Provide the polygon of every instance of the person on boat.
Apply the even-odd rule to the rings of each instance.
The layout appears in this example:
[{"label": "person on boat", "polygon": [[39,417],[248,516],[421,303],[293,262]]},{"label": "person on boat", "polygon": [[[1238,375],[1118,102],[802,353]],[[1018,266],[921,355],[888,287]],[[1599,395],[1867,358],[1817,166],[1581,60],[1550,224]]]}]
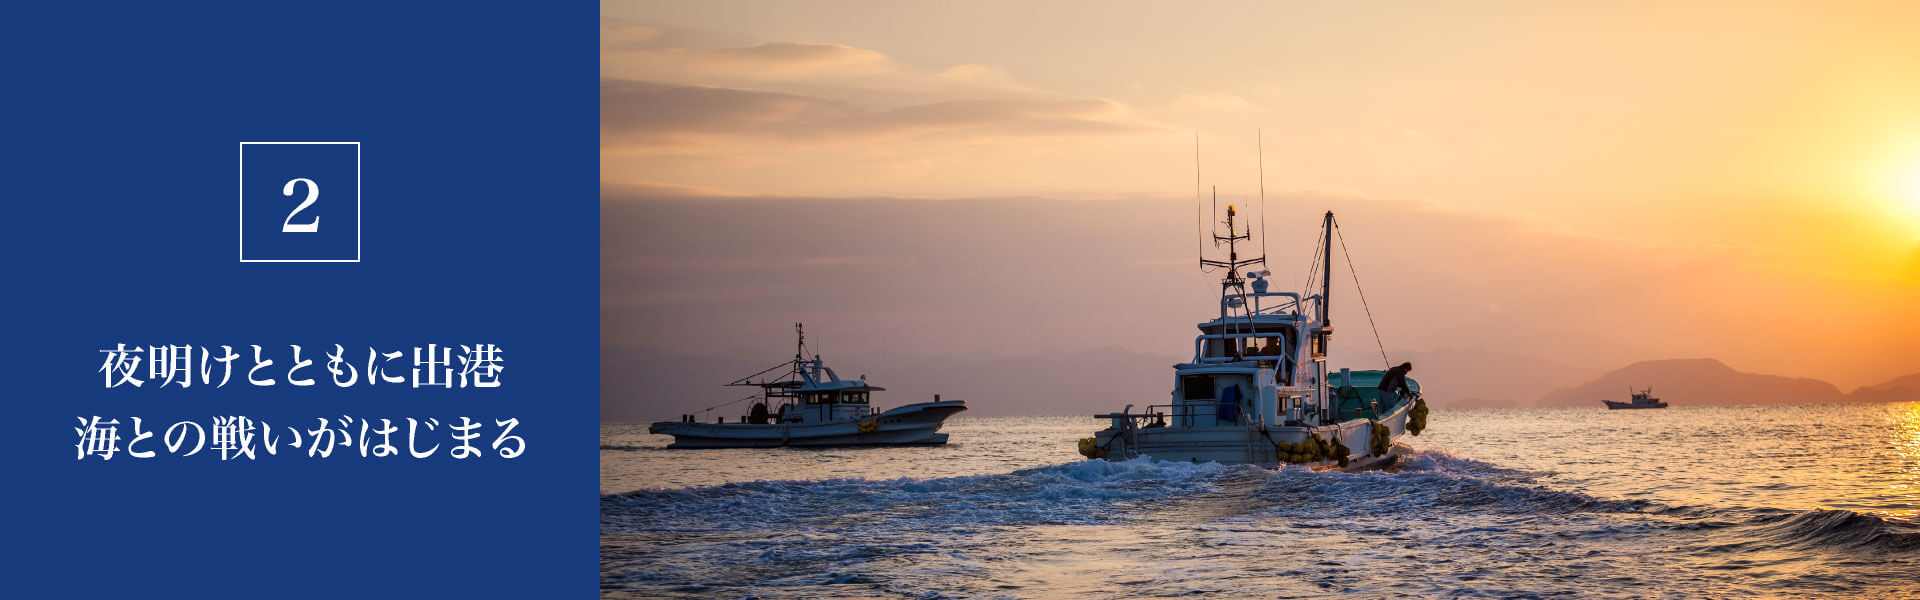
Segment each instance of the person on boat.
[{"label": "person on boat", "polygon": [[1411,396],[1413,392],[1407,382],[1407,374],[1411,372],[1412,366],[1409,361],[1398,366],[1390,368],[1385,374],[1378,385],[1378,389],[1382,398],[1391,396],[1403,399]]}]

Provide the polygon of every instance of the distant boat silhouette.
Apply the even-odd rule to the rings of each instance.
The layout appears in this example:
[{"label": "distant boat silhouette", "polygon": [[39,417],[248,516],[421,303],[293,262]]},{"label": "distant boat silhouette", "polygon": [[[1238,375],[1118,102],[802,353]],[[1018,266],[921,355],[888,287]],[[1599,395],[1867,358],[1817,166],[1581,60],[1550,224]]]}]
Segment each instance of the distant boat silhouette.
[{"label": "distant boat silhouette", "polygon": [[1646,390],[1635,392],[1630,387],[1631,402],[1619,402],[1608,400],[1602,400],[1610,410],[1627,409],[1644,409],[1665,408],[1669,405],[1663,401],[1650,396],[1651,389],[1649,386]]}]

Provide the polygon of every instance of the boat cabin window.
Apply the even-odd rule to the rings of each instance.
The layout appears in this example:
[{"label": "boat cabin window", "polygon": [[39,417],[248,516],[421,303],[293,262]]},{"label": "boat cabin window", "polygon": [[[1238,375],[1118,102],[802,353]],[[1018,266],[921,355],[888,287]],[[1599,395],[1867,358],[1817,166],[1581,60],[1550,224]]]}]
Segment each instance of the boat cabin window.
[{"label": "boat cabin window", "polygon": [[1250,356],[1280,356],[1284,354],[1283,345],[1280,337],[1246,338],[1246,345],[1243,355]]},{"label": "boat cabin window", "polygon": [[805,394],[805,402],[810,405],[840,403],[852,403],[863,404],[868,403],[868,392],[863,391],[855,392],[810,392]]},{"label": "boat cabin window", "polygon": [[1182,377],[1182,399],[1187,400],[1210,400],[1215,398],[1214,383],[1214,377],[1207,375],[1192,375]]},{"label": "boat cabin window", "polygon": [[1200,351],[1203,358],[1220,358],[1232,356],[1251,357],[1283,357],[1292,353],[1292,341],[1295,337],[1292,327],[1284,326],[1262,325],[1258,331],[1250,332],[1242,328],[1202,327],[1202,334],[1210,336],[1225,333],[1230,335],[1252,333],[1246,337],[1216,338],[1203,339]]},{"label": "boat cabin window", "polygon": [[1233,349],[1239,349],[1238,356],[1284,356],[1287,352],[1281,337],[1266,337],[1233,338],[1228,340],[1210,339],[1204,341],[1203,356],[1216,358],[1229,356],[1228,352]]},{"label": "boat cabin window", "polygon": [[[1213,339],[1205,340],[1204,349],[1204,355],[1208,357],[1247,356],[1262,355],[1266,346],[1262,340],[1275,340],[1274,346],[1278,346],[1277,338],[1259,338],[1249,337],[1245,338]],[[1280,353],[1277,349],[1270,352],[1274,354]]]}]

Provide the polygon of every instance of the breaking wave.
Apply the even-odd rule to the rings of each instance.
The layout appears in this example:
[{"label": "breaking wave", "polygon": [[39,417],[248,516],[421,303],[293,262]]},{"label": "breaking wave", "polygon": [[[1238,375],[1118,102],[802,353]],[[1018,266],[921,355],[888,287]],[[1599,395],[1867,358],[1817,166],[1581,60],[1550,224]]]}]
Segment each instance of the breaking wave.
[{"label": "breaking wave", "polygon": [[1756,518],[1756,544],[1799,549],[1835,549],[1860,551],[1913,552],[1920,549],[1920,530],[1875,517],[1846,510],[1815,509],[1799,513]]}]

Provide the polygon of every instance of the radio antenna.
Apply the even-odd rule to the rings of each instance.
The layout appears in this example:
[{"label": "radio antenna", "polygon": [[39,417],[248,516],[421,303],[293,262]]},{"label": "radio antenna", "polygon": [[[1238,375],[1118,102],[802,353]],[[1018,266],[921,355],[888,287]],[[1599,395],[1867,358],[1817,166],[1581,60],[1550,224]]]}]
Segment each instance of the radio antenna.
[{"label": "radio antenna", "polygon": [[1267,239],[1267,231],[1265,227],[1266,205],[1264,199],[1264,176],[1263,143],[1262,133],[1258,128],[1256,132],[1257,140],[1257,152],[1259,172],[1260,213],[1262,240],[1262,254],[1264,257],[1267,253],[1266,243]]},{"label": "radio antenna", "polygon": [[[1204,219],[1201,213],[1201,208],[1203,201],[1200,155],[1199,135],[1196,130],[1194,137],[1195,141],[1196,205],[1196,255],[1204,258],[1204,248],[1202,238],[1202,230]],[[1203,264],[1202,271],[1206,269]]]}]

